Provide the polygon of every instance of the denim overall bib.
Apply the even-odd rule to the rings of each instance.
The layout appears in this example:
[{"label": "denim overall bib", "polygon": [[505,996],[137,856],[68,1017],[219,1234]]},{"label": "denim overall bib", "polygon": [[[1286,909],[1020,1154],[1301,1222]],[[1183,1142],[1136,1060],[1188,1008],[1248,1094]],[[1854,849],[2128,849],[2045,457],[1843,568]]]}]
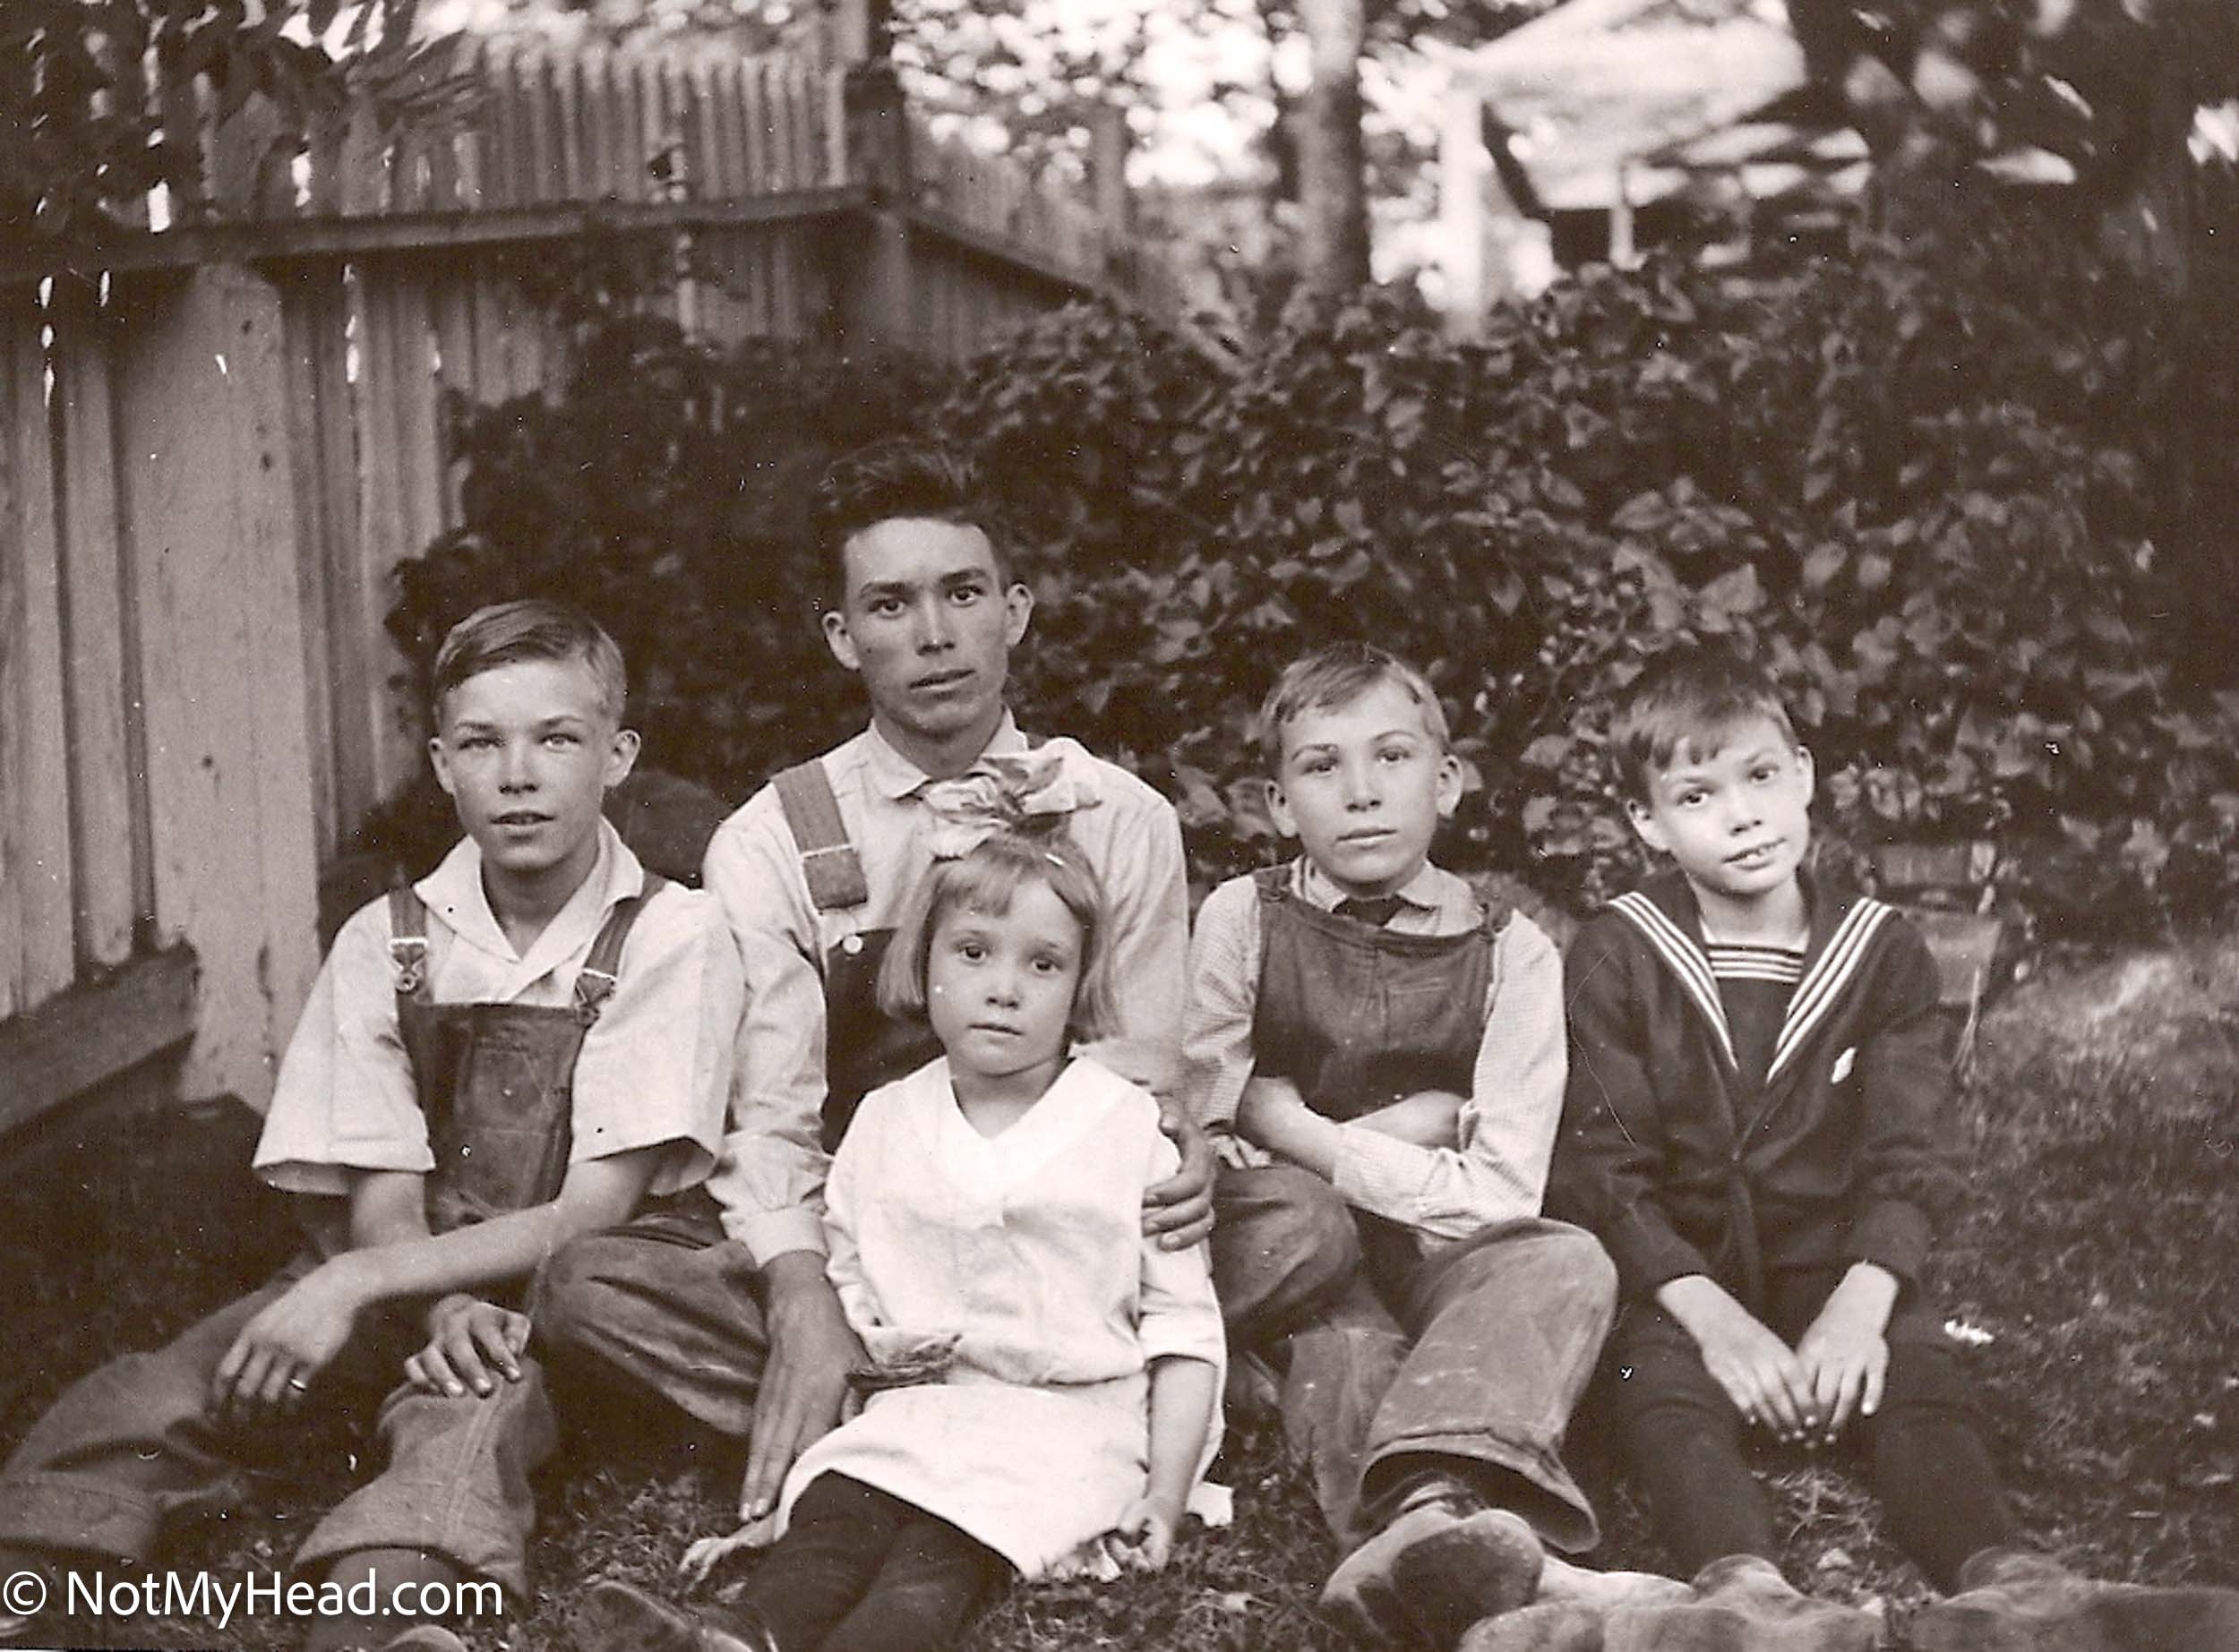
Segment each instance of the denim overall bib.
[{"label": "denim overall bib", "polygon": [[485,1002],[437,1004],[431,994],[425,906],[408,887],[390,892],[391,956],[399,1031],[408,1055],[435,1164],[426,1182],[429,1226],[437,1234],[502,1213],[547,1203],[557,1194],[571,1158],[572,1074],[583,1039],[613,990],[621,953],[637,916],[665,880],[648,872],[640,895],[619,902],[606,920],[576,979],[572,1005],[563,1007]]},{"label": "denim overall bib", "polygon": [[[1447,937],[1398,934],[1316,906],[1290,894],[1288,868],[1270,868],[1254,875],[1260,903],[1262,955],[1253,1040],[1255,1073],[1291,1080],[1313,1111],[1343,1124],[1428,1089],[1469,1095],[1492,976],[1494,942],[1510,916],[1506,907],[1488,911],[1478,929]],[[1394,1295],[1420,1256],[1413,1234],[1376,1215],[1355,1212],[1365,1264],[1380,1294]]]}]

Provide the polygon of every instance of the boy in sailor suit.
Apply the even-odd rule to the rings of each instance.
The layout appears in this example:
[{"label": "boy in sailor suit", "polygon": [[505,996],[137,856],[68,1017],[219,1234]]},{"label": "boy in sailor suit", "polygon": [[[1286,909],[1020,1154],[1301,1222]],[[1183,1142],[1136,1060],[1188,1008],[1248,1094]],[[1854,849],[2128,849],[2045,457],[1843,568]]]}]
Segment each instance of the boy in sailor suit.
[{"label": "boy in sailor suit", "polygon": [[1934,965],[1917,929],[1886,903],[1817,884],[1804,869],[1814,771],[1768,675],[1736,651],[1684,645],[1655,659],[1617,708],[1609,739],[1634,829],[1677,866],[1617,899],[1580,929],[1566,963],[1571,1064],[1548,1209],[1597,1233],[1617,1266],[1621,1306],[1599,1382],[1625,1458],[1644,1490],[1660,1540],[1697,1588],[1694,1601],[1639,1609],[1660,1621],[1626,1625],[1643,1647],[1870,1648],[1878,1631],[1867,1613],[1800,1596],[1780,1579],[1774,1513],[1743,1457],[1744,1431],[1856,1448],[1883,1507],[1889,1535],[1951,1598],[1913,1620],[1914,1644],[1929,1648],[2131,1648],[2168,1608],[2190,1605],[2191,1647],[2235,1645],[2239,1595],[2094,1584],[2023,1546],[1978,1431],[1966,1375],[1919,1280],[1935,1228],[1959,1195]]}]

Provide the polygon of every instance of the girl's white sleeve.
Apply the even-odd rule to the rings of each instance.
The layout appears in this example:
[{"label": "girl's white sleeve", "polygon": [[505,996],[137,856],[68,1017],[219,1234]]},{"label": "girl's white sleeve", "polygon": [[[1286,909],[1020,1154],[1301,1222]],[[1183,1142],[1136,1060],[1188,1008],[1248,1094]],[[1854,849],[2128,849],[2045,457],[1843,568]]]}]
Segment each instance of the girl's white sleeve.
[{"label": "girl's white sleeve", "polygon": [[[1140,1238],[1140,1287],[1137,1331],[1145,1360],[1171,1357],[1195,1357],[1224,1368],[1226,1343],[1220,1312],[1211,1280],[1207,1247],[1203,1242],[1179,1252],[1163,1249],[1152,1236]],[[1146,1126],[1149,1136],[1143,1185],[1146,1187],[1171,1177],[1179,1167],[1180,1156],[1172,1143],[1158,1131],[1153,1112]]]},{"label": "girl's white sleeve", "polygon": [[849,1151],[853,1133],[834,1157],[826,1186],[823,1223],[827,1245],[827,1272],[850,1326],[861,1339],[883,1321],[864,1271],[856,1228],[861,1151]]}]

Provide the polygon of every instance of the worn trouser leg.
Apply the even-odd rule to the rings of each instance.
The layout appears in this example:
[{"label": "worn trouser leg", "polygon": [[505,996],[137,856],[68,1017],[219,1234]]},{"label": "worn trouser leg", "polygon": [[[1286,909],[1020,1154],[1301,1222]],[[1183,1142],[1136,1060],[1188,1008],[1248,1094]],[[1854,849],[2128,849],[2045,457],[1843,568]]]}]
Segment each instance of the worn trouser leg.
[{"label": "worn trouser leg", "polygon": [[1882,1407],[1862,1425],[1862,1445],[1892,1539],[1946,1593],[1958,1588],[1960,1570],[1973,1554],[2017,1543],[2020,1537],[1981,1434],[1969,1384],[1934,1310],[1910,1300],[1898,1309],[1885,1335],[1891,1354]]},{"label": "worn trouser leg", "polygon": [[[238,1460],[245,1441],[238,1425],[209,1414],[208,1399],[217,1367],[244,1325],[311,1270],[313,1257],[292,1260],[270,1283],[205,1317],[160,1348],[116,1357],[69,1387],[35,1423],[0,1474],[0,1544],[142,1560],[150,1556],[163,1529],[177,1517],[235,1507],[245,1489]],[[367,1361],[360,1339],[321,1378],[311,1393],[314,1403],[356,1396],[354,1380]],[[291,1427],[291,1419],[278,1418],[248,1427]]]},{"label": "worn trouser leg", "polygon": [[1289,1448],[1307,1466],[1318,1504],[1341,1550],[1350,1550],[1370,1535],[1376,1526],[1361,1508],[1362,1469],[1371,1433],[1380,1408],[1408,1354],[1408,1337],[1362,1273],[1356,1272],[1337,1299],[1287,1338],[1288,1362],[1281,1389],[1281,1411]]},{"label": "worn trouser leg", "polygon": [[1506,1223],[1428,1254],[1407,1288],[1398,1320],[1414,1341],[1376,1410],[1363,1453],[1361,1502],[1372,1515],[1412,1470],[1432,1466],[1450,1473],[1456,1459],[1471,1466],[1467,1477],[1489,1502],[1523,1516],[1547,1542],[1564,1550],[1583,1551],[1599,1540],[1592,1508],[1561,1461],[1560,1448],[1570,1417],[1591,1375],[1613,1318],[1616,1287],[1614,1266],[1591,1236],[1569,1225],[1536,1216]]},{"label": "worn trouser leg", "polygon": [[1678,1576],[1692,1576],[1714,1559],[1748,1554],[1778,1562],[1780,1548],[1771,1502],[1743,1457],[1740,1416],[1722,1388],[1709,1375],[1692,1335],[1660,1309],[1644,1302],[1629,1308],[1609,1340],[1601,1396],[1628,1465],[1645,1493],[1651,1519]]},{"label": "worn trouser leg", "polygon": [[1214,1192],[1215,1223],[1210,1244],[1212,1274],[1232,1346],[1240,1348],[1282,1337],[1343,1292],[1360,1267],[1361,1254],[1353,1213],[1325,1181],[1307,1170],[1287,1165],[1243,1169],[1221,1168]]},{"label": "worn trouser leg", "polygon": [[405,1385],[395,1389],[382,1407],[379,1425],[387,1460],[380,1475],[348,1497],[318,1524],[297,1554],[298,1568],[307,1568],[367,1549],[418,1548],[451,1561],[464,1572],[497,1580],[518,1602],[528,1598],[527,1551],[535,1519],[529,1477],[553,1451],[557,1434],[542,1369],[534,1359],[523,1359],[519,1381],[500,1380],[490,1395],[448,1396]]},{"label": "worn trouser leg", "polygon": [[529,1309],[536,1347],[553,1366],[570,1378],[617,1384],[637,1396],[658,1396],[718,1433],[742,1438],[749,1434],[768,1344],[751,1261],[743,1245],[723,1238],[710,1208],[702,1219],[648,1218],[575,1239],[548,1260],[533,1287]]}]

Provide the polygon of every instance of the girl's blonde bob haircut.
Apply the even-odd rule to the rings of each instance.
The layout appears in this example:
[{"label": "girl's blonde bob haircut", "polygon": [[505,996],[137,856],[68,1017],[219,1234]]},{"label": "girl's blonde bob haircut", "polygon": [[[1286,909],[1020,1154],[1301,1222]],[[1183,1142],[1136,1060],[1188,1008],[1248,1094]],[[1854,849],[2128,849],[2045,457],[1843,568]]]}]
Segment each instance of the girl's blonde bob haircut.
[{"label": "girl's blonde bob haircut", "polygon": [[1112,970],[1109,909],[1100,878],[1059,823],[1045,832],[1030,826],[1000,828],[961,858],[935,861],[920,880],[905,908],[878,976],[877,998],[882,1011],[900,1020],[926,1022],[928,960],[934,934],[945,915],[960,909],[1000,917],[1019,888],[1032,881],[1047,886],[1082,928],[1082,967],[1067,1029],[1075,1043],[1088,1043],[1113,1035],[1119,1028]]}]

